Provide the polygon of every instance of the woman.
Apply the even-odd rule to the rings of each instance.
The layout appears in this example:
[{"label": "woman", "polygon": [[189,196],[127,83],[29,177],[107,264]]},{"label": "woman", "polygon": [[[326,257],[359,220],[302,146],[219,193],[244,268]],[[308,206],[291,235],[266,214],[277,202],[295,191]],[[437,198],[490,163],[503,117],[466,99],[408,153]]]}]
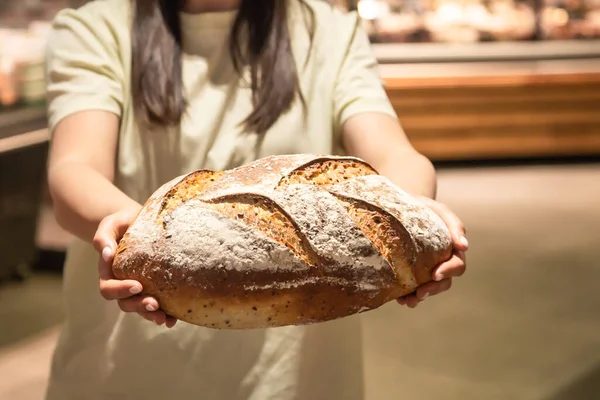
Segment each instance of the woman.
[{"label": "woman", "polygon": [[197,168],[229,169],[271,154],[298,153],[347,153],[365,159],[398,185],[424,199],[445,220],[453,235],[457,254],[435,271],[436,280],[397,302],[414,308],[424,297],[448,290],[452,278],[465,272],[464,253],[467,247],[461,222],[446,207],[434,201],[436,183],[433,165],[411,147],[383,90],[368,41],[355,14],[342,14],[319,0],[192,0],[186,1],[108,0],[93,2],[77,10],[65,10],[55,18],[48,48],[49,123],[52,139],[48,179],[58,222],[77,237],[68,250],[64,281],[66,319],[54,357],[47,399],[140,399],[361,399],[363,394],[359,316],[317,325],[241,332],[217,331],[179,323],[164,314],[155,299],[138,295],[143,287],[136,281],[116,281],[109,270],[117,243],[143,203],[160,184]]}]

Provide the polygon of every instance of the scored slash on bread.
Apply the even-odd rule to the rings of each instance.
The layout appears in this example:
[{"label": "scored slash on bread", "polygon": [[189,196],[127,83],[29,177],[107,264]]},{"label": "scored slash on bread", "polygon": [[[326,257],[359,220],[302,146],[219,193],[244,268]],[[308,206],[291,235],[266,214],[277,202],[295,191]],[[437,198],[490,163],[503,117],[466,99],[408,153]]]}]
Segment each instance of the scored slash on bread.
[{"label": "scored slash on bread", "polygon": [[353,157],[308,155],[274,155],[227,171],[196,171],[166,183],[151,196],[119,244],[113,267],[116,279],[136,279],[144,286],[144,293],[156,297],[165,313],[189,323],[219,329],[251,329],[323,322],[374,309],[394,299],[412,292],[420,285],[431,280],[432,269],[450,257],[452,250],[449,232],[441,219],[428,208],[394,185],[363,160]]}]

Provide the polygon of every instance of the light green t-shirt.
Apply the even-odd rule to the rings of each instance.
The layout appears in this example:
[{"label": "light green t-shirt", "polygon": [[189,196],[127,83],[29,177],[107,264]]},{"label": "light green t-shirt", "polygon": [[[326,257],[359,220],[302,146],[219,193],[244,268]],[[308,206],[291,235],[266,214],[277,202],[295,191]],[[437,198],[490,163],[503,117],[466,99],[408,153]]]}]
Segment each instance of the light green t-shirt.
[{"label": "light green t-shirt", "polygon": [[[77,10],[64,10],[55,19],[49,41],[47,59],[48,77],[49,127],[51,132],[63,118],[82,110],[106,110],[120,116],[120,126],[115,185],[141,203],[162,184],[175,177],[199,168],[227,169],[273,154],[306,153],[336,154],[342,152],[341,127],[348,118],[361,112],[380,112],[396,117],[385,92],[368,39],[356,14],[343,14],[322,1],[308,0],[316,19],[316,29],[308,62],[309,36],[297,0],[293,0],[291,25],[292,46],[300,74],[301,87],[307,106],[306,113],[299,102],[263,137],[243,133],[239,124],[252,110],[250,89],[234,73],[227,47],[227,36],[235,13],[181,14],[184,50],[183,61],[184,90],[189,107],[178,132],[149,132],[136,129],[130,92],[131,37],[130,32],[131,9],[127,0],[97,0]],[[122,313],[114,302],[107,302],[99,295],[96,265],[98,255],[89,244],[77,240],[69,247],[64,277],[66,321],[55,353],[48,395],[48,400],[143,399],[285,400],[296,399],[363,399],[360,325],[358,316],[322,324],[242,332],[216,331],[181,323],[171,330],[156,326],[136,315]]]}]

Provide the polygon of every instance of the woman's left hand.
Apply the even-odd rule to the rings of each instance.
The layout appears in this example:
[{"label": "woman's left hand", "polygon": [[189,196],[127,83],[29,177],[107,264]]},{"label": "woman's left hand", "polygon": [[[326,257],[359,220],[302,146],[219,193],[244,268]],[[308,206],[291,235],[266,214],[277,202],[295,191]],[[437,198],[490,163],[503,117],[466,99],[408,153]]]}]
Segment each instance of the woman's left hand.
[{"label": "woman's left hand", "polygon": [[433,270],[433,281],[427,283],[419,287],[416,291],[409,295],[402,297],[397,300],[399,304],[406,305],[410,308],[415,308],[422,301],[428,297],[434,295],[447,291],[451,287],[453,278],[462,276],[466,269],[466,256],[465,254],[468,249],[468,242],[466,238],[466,231],[462,222],[447,206],[432,199],[424,197],[417,198],[424,203],[443,219],[449,230],[452,238],[453,252],[452,257],[447,261],[442,263]]}]

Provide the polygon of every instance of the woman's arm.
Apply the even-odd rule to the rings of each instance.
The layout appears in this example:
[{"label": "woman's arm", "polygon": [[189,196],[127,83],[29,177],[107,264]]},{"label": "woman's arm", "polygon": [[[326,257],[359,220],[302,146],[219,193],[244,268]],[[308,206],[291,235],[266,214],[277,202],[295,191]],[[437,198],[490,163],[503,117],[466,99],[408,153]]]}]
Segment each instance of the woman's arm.
[{"label": "woman's arm", "polygon": [[136,312],[148,320],[171,327],[177,322],[172,318],[168,317],[160,310],[158,302],[152,297],[138,295],[143,289],[139,282],[128,280],[121,281],[114,279],[111,267],[117,243],[136,216],[142,206],[126,195],[113,184],[119,121],[115,114],[104,111],[82,111],[68,116],[57,125],[53,132],[49,158],[48,182],[57,221],[63,228],[85,241],[92,243],[100,254],[98,268],[100,293],[106,300],[117,300],[120,308],[126,312]]},{"label": "woman's arm", "polygon": [[67,117],[57,125],[53,133],[49,156],[48,177],[49,188],[53,201],[54,210],[57,221],[64,229],[85,241],[91,243],[101,221],[109,215],[127,209],[138,210],[141,206],[113,185],[118,129],[118,117],[112,113],[101,111],[83,111]]},{"label": "woman's arm", "polygon": [[344,125],[342,136],[345,147],[349,153],[368,162],[383,175],[387,177],[395,184],[413,195],[428,197],[434,199],[436,195],[437,183],[435,170],[430,160],[415,150],[409,141],[397,120],[386,114],[378,113],[363,113],[349,118]]},{"label": "woman's arm", "polygon": [[438,266],[433,273],[434,281],[424,284],[415,293],[398,300],[399,303],[414,308],[427,297],[446,291],[452,286],[452,278],[462,276],[466,269],[465,253],[468,247],[464,225],[458,217],[446,206],[434,200],[436,193],[436,175],[435,170],[431,162],[413,148],[398,121],[387,114],[374,112],[372,113],[359,113],[349,118],[343,126],[342,133],[342,138],[344,145],[349,153],[366,161],[395,184],[404,190],[419,198],[444,220],[452,236],[454,251],[452,258]]},{"label": "woman's arm", "polygon": [[[124,86],[126,74],[121,55],[122,49],[113,25],[121,23],[103,8],[96,9],[91,5],[76,10],[66,9],[56,15],[47,41],[46,72],[49,128],[52,132],[48,171],[48,182],[57,221],[65,229],[86,242],[92,243],[99,254],[98,261],[99,291],[106,300],[116,300],[124,312],[136,312],[151,321],[172,326],[175,321],[166,317],[155,299],[138,294],[144,291],[140,283],[132,280],[116,280],[112,272],[112,261],[119,241],[142,207],[112,184],[114,179],[120,119],[125,95]],[[78,267],[85,268],[91,267],[86,264]]]}]

